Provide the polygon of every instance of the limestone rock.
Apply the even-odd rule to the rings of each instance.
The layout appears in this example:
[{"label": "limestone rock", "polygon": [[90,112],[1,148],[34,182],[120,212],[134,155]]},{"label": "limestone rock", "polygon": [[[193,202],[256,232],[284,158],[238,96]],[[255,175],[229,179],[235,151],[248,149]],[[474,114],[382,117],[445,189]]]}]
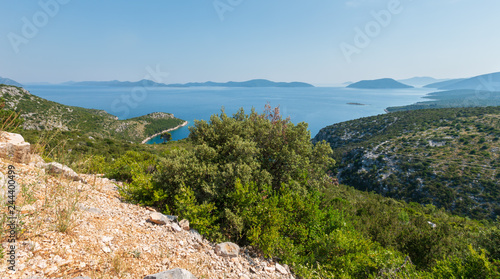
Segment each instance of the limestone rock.
[{"label": "limestone rock", "polygon": [[188,271],[184,269],[177,268],[171,270],[162,272],[144,277],[144,279],[196,279],[196,277]]},{"label": "limestone rock", "polygon": [[173,231],[180,232],[182,231],[181,227],[176,223],[171,223],[171,225],[170,225]]},{"label": "limestone rock", "polygon": [[215,253],[220,256],[227,257],[237,257],[239,253],[239,249],[240,249],[238,245],[234,243],[228,242],[224,242],[226,243],[221,243],[215,246]]},{"label": "limestone rock", "polygon": [[167,215],[162,214],[158,212],[154,212],[152,213],[151,214],[149,220],[150,221],[156,224],[163,225],[168,224],[166,223],[174,222],[176,221],[178,217],[177,216]]},{"label": "limestone rock", "polygon": [[285,267],[277,263],[276,264],[275,266],[276,270],[278,270],[281,274],[285,275],[289,273],[288,272]]},{"label": "limestone rock", "polygon": [[44,165],[45,168],[49,174],[57,175],[61,175],[66,178],[75,181],[84,181],[77,173],[70,168],[66,166],[56,162],[52,162]]},{"label": "limestone rock", "polygon": [[179,224],[180,227],[185,230],[188,231],[190,230],[189,221],[185,219],[184,219],[180,221]]},{"label": "limestone rock", "polygon": [[25,142],[23,137],[18,134],[6,132],[1,132],[0,137],[0,158],[8,158],[17,163],[28,164],[31,159],[31,148],[29,143]]}]

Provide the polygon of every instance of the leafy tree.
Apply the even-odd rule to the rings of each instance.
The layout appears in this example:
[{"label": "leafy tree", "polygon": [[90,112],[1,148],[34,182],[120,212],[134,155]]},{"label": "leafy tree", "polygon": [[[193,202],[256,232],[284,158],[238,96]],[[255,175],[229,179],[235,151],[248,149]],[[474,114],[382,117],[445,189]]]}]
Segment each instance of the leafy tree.
[{"label": "leafy tree", "polygon": [[164,132],[166,133],[162,133],[160,137],[162,140],[163,138],[163,143],[168,142],[171,140],[172,136],[169,132]]}]

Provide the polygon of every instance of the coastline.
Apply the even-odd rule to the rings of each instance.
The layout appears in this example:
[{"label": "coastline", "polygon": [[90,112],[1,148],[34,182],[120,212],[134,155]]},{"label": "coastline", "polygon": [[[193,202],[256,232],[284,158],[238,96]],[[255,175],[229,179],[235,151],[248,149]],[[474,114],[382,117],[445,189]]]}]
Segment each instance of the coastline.
[{"label": "coastline", "polygon": [[153,138],[158,136],[162,134],[163,133],[169,132],[180,128],[186,126],[188,123],[188,121],[185,121],[185,122],[173,128],[168,129],[161,132],[155,134],[149,137],[148,137],[141,142],[142,144],[146,144],[147,142]]}]

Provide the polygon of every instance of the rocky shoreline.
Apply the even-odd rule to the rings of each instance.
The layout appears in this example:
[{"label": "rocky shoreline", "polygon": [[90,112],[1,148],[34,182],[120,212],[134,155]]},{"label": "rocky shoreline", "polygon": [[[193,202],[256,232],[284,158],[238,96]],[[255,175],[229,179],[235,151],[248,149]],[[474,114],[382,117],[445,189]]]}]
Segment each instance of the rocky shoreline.
[{"label": "rocky shoreline", "polygon": [[185,121],[185,122],[173,128],[168,129],[161,132],[155,134],[149,137],[148,137],[141,142],[143,144],[145,144],[150,140],[164,133],[172,131],[178,129],[187,125],[188,123],[188,121]]}]

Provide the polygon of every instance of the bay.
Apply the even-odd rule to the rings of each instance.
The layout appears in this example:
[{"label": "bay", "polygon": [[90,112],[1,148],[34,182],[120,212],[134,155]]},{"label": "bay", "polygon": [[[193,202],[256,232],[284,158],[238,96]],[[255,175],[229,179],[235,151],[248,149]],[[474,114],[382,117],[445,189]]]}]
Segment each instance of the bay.
[{"label": "bay", "polygon": [[[292,88],[227,88],[217,87],[183,88],[147,87],[130,88],[124,87],[69,86],[57,85],[34,85],[26,87],[31,93],[46,99],[67,105],[104,110],[122,119],[132,118],[154,112],[163,112],[172,113],[177,117],[190,122],[187,126],[171,132],[173,141],[185,138],[189,135],[188,127],[194,125],[194,120],[209,120],[211,115],[220,113],[222,106],[228,115],[232,115],[242,106],[248,114],[253,106],[258,113],[262,112],[267,102],[273,107],[279,106],[282,115],[290,118],[293,123],[306,122],[309,126],[311,137],[315,136],[321,128],[336,123],[374,115],[383,114],[386,107],[393,106],[409,105],[422,100],[423,96],[437,90],[424,88],[369,90],[334,87]],[[158,143],[163,141],[157,137],[147,143]]]}]

